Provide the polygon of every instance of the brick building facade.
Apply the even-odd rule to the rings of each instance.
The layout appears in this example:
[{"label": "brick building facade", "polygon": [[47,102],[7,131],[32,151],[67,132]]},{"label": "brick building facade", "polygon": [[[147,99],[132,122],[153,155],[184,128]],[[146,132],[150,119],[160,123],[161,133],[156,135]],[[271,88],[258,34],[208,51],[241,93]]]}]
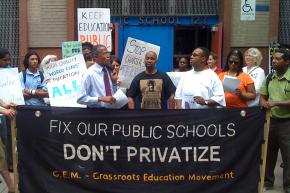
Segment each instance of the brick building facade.
[{"label": "brick building facade", "polygon": [[[28,49],[33,49],[40,53],[42,57],[48,54],[55,54],[61,57],[61,43],[64,41],[70,41],[77,40],[77,14],[77,8],[80,7],[82,0],[53,0],[48,1],[40,0],[8,0],[3,0],[0,7],[1,11],[0,29],[2,33],[0,33],[0,46],[9,48],[13,53],[15,65],[19,65]],[[262,51],[264,58],[262,66],[265,70],[268,66],[268,47],[270,42],[275,41],[282,41],[283,44],[290,44],[289,36],[290,32],[289,18],[289,14],[286,10],[290,3],[286,0],[256,0],[256,17],[255,21],[240,21],[240,1],[224,0],[215,0],[218,4],[218,14],[217,12],[218,23],[222,27],[218,30],[223,30],[222,35],[222,45],[218,48],[214,48],[215,45],[214,32],[211,36],[211,47],[216,50],[220,49],[223,60],[231,49],[237,48],[243,51],[250,47],[257,47]],[[185,3],[194,3],[194,0],[184,0]],[[110,0],[118,6],[119,0]],[[93,6],[98,4],[91,0]],[[170,3],[175,1],[166,0]],[[208,4],[213,1],[207,0]],[[126,0],[127,3],[133,0]],[[143,0],[144,2],[151,0]],[[88,0],[83,0],[89,2]]]}]

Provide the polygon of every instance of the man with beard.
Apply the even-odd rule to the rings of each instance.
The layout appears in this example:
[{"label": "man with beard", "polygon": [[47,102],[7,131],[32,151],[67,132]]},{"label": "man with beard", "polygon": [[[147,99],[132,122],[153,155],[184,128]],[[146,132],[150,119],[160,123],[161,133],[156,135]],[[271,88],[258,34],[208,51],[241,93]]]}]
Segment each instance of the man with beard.
[{"label": "man with beard", "polygon": [[289,128],[290,124],[290,60],[290,54],[289,50],[283,49],[279,49],[274,55],[272,60],[273,68],[275,72],[268,75],[266,79],[263,81],[261,89],[260,103],[261,107],[271,110],[271,115],[269,135],[268,142],[268,150],[266,163],[265,186],[265,190],[273,188],[275,176],[274,175],[274,171],[277,159],[279,148],[281,153],[284,165],[283,170],[283,185],[285,193],[290,193],[290,132]]},{"label": "man with beard", "polygon": [[[146,70],[137,75],[133,80],[127,93],[128,99],[128,108],[131,109],[174,109],[174,94],[176,89],[169,76],[165,73],[159,72],[156,68],[157,59],[157,55],[154,51],[150,51],[146,53],[144,62],[145,64]],[[169,99],[169,105],[166,103]]]}]

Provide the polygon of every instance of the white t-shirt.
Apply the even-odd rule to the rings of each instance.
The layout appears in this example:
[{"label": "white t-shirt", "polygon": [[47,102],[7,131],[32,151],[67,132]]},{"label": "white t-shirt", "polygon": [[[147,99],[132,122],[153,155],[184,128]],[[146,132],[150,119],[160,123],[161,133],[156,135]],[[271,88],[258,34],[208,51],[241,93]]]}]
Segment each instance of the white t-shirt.
[{"label": "white t-shirt", "polygon": [[243,72],[247,73],[252,79],[254,82],[254,84],[256,92],[256,98],[253,100],[247,102],[247,103],[249,107],[254,106],[259,106],[260,91],[261,89],[262,83],[265,78],[265,74],[263,69],[261,67],[257,66],[255,66],[248,71],[247,68],[248,67],[243,67]]},{"label": "white t-shirt", "polygon": [[221,105],[224,106],[226,105],[225,100],[223,87],[221,82],[219,78],[216,73],[209,69],[205,69],[207,70],[200,71],[196,71],[192,70],[185,73],[185,74],[181,79],[178,85],[175,95],[175,99],[180,100],[182,100],[182,108],[185,109],[194,109],[209,108],[209,106],[207,105],[200,105],[195,102],[193,98],[195,96],[200,96],[204,98],[206,100],[211,99],[215,101]]}]

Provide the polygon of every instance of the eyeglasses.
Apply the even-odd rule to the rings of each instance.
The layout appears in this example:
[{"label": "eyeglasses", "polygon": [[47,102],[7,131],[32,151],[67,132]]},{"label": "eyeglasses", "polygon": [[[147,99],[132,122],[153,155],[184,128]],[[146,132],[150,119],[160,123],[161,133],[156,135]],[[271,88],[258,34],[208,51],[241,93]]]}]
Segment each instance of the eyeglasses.
[{"label": "eyeglasses", "polygon": [[228,63],[231,64],[239,64],[241,62],[229,60]]}]

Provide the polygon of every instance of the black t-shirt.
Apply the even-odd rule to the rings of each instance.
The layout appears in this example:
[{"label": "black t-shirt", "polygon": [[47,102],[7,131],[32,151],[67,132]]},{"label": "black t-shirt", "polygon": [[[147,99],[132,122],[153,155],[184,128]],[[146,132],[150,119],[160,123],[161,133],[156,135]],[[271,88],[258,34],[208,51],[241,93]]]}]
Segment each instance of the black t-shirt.
[{"label": "black t-shirt", "polygon": [[167,101],[172,94],[175,94],[176,87],[175,87],[170,78],[166,73],[163,73],[158,71],[154,74],[147,74],[143,72],[137,75],[133,80],[127,93],[127,96],[133,98],[135,103],[135,109],[167,109]]}]

